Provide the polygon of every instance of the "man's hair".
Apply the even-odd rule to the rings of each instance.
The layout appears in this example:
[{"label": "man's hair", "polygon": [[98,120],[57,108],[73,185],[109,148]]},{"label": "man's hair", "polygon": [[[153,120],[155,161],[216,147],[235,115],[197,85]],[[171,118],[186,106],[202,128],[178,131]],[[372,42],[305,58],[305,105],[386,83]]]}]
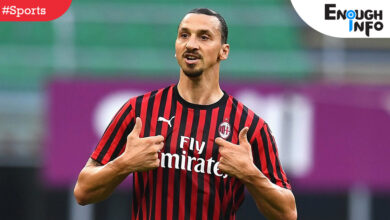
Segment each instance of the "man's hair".
[{"label": "man's hair", "polygon": [[218,13],[210,9],[206,8],[195,8],[188,12],[187,14],[191,13],[208,15],[211,16],[215,16],[220,22],[221,39],[222,43],[227,43],[228,35],[228,28],[224,18]]}]

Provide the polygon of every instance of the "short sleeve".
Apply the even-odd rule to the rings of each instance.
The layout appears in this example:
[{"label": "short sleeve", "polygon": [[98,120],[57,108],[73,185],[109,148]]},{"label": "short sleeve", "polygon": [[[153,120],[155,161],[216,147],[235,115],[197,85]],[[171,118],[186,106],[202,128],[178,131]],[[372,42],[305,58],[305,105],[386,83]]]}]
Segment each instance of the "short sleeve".
[{"label": "short sleeve", "polygon": [[121,107],[112,120],[106,129],[102,137],[98,143],[94,151],[91,156],[91,158],[100,163],[105,164],[119,156],[124,150],[128,135],[132,130],[135,124],[135,117],[134,108],[130,100]]},{"label": "short sleeve", "polygon": [[254,162],[258,169],[269,178],[271,182],[279,186],[287,189],[291,189],[291,186],[284,171],[282,167],[278,156],[278,152],[275,140],[270,131],[268,124],[264,122],[261,126],[259,121],[259,125],[256,128],[251,139],[251,143]]}]

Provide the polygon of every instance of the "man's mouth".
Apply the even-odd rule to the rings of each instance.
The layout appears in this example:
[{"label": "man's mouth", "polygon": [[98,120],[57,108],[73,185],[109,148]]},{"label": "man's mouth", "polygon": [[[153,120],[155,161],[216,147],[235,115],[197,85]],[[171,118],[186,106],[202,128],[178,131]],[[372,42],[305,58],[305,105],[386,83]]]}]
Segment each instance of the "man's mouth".
[{"label": "man's mouth", "polygon": [[196,54],[185,53],[183,56],[185,58],[185,62],[188,64],[193,64],[197,63],[200,58],[201,58],[200,55]]}]

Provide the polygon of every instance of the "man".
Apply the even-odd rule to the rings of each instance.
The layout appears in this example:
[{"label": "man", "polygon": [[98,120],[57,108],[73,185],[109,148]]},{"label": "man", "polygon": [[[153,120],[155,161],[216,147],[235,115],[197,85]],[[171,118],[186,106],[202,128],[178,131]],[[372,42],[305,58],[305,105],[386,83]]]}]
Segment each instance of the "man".
[{"label": "man", "polygon": [[130,99],[118,112],[106,130],[95,150],[80,174],[74,192],[77,201],[82,205],[93,203],[106,199],[113,191],[129,174],[133,174],[134,196],[132,210],[132,219],[235,219],[235,215],[244,198],[244,186],[248,189],[258,208],[268,219],[277,219],[288,220],[297,218],[295,200],[289,183],[279,161],[275,142],[266,123],[241,103],[220,89],[219,84],[219,62],[228,58],[229,48],[227,41],[228,30],[224,19],[217,13],[208,9],[194,9],[185,16],[179,26],[175,47],[177,60],[180,67],[180,76],[178,84]]}]

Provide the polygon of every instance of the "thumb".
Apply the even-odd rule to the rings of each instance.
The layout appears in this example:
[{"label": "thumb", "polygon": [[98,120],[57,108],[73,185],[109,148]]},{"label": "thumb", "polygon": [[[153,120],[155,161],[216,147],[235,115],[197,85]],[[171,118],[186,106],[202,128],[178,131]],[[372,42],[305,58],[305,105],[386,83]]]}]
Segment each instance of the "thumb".
[{"label": "thumb", "polygon": [[135,125],[131,133],[130,134],[135,136],[138,137],[139,137],[140,134],[142,129],[142,121],[139,116],[138,118],[137,116],[136,120]]},{"label": "thumb", "polygon": [[249,129],[248,127],[245,127],[240,131],[239,136],[239,144],[246,143],[248,143],[247,137],[247,133]]}]

